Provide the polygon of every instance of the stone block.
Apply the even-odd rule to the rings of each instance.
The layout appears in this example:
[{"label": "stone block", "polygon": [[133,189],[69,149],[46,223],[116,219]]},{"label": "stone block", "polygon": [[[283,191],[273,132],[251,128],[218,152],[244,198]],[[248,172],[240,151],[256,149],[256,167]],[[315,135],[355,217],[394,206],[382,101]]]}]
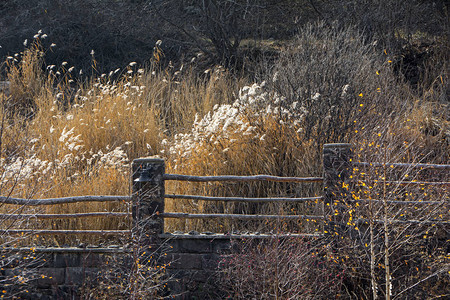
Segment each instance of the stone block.
[{"label": "stone block", "polygon": [[169,291],[169,292],[172,296],[168,299],[183,299],[181,298],[175,298],[178,297],[174,295],[176,295],[180,296],[180,295],[183,291],[183,287],[179,279],[172,279],[167,283],[167,287]]},{"label": "stone block", "polygon": [[212,247],[212,252],[221,254],[224,253],[230,253],[232,247],[231,244],[232,243],[230,239],[216,239],[211,241]]},{"label": "stone block", "polygon": [[54,289],[52,294],[53,298],[51,299],[82,299],[82,297],[80,293],[80,286],[73,286],[64,285],[60,286],[56,289]]},{"label": "stone block", "polygon": [[81,266],[81,260],[82,262],[81,255],[83,254],[77,253],[55,253],[54,255],[53,262],[54,260],[53,266],[56,268],[77,267]]},{"label": "stone block", "polygon": [[36,258],[35,259],[27,261],[27,267],[30,268],[49,268],[53,267],[53,254],[49,253],[35,253],[32,255]]},{"label": "stone block", "polygon": [[179,253],[175,253],[173,254],[169,254],[168,256],[170,260],[171,265],[170,263],[169,269],[188,269],[197,270],[202,268],[202,261],[201,254],[193,254]]},{"label": "stone block", "polygon": [[88,267],[101,267],[105,261],[105,259],[106,258],[102,257],[102,254],[96,253],[85,253],[81,258],[81,264],[77,266]]},{"label": "stone block", "polygon": [[87,281],[91,282],[97,280],[97,279],[99,275],[99,269],[97,268],[72,267],[67,267],[69,268],[66,268],[65,279],[65,284],[68,285],[78,285],[82,284]]},{"label": "stone block", "polygon": [[55,299],[53,289],[39,289],[39,291],[34,291],[28,294],[23,295],[25,294],[20,295],[18,299],[33,300],[50,300]]},{"label": "stone block", "polygon": [[202,257],[202,269],[205,270],[217,270],[219,264],[221,260],[221,256],[217,254],[203,254]]},{"label": "stone block", "polygon": [[178,284],[178,288],[177,292],[180,293],[184,293],[189,290],[194,290],[195,288],[193,287],[198,286],[198,285],[200,281],[198,280],[199,274],[203,272],[204,271],[198,270],[186,269],[180,270],[182,269],[179,269],[175,270],[168,270],[168,275],[172,276],[172,280],[175,280]]},{"label": "stone block", "polygon": [[212,241],[208,239],[181,239],[179,240],[179,244],[180,246],[179,251],[185,253],[210,253],[212,250]]},{"label": "stone block", "polygon": [[37,282],[37,286],[40,287],[44,288],[52,286],[57,285],[63,284],[65,280],[65,269],[63,268],[41,268],[37,270],[37,275],[38,277]]},{"label": "stone block", "polygon": [[200,283],[204,283],[209,282],[214,279],[217,273],[216,271],[202,270],[196,272],[194,277],[192,278],[196,281]]},{"label": "stone block", "polygon": [[165,240],[165,241],[162,247],[165,251],[167,248],[167,252],[171,252],[175,253],[176,252],[180,252],[180,240],[175,238],[173,239],[169,239]]}]

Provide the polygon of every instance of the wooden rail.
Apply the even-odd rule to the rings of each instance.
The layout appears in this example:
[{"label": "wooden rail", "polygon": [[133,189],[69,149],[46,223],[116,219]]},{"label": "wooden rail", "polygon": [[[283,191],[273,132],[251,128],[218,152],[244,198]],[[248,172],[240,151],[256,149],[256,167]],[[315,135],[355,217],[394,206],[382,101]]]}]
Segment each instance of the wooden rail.
[{"label": "wooden rail", "polygon": [[307,177],[303,178],[295,177],[284,177],[265,175],[243,176],[234,176],[230,175],[220,176],[194,176],[190,175],[168,174],[163,174],[163,179],[166,180],[189,181],[194,182],[206,182],[217,181],[219,182],[224,181],[247,182],[261,181],[284,182],[323,182],[323,177]]},{"label": "wooden rail", "polygon": [[22,252],[45,253],[111,253],[118,254],[123,253],[123,254],[132,252],[132,249],[129,249],[121,247],[114,248],[110,247],[68,247],[23,247],[13,248],[7,247],[9,248],[0,248],[0,253],[4,252],[8,253],[9,252]]},{"label": "wooden rail", "polygon": [[226,219],[249,220],[282,220],[280,219],[297,220],[302,219],[307,221],[312,220],[324,219],[324,216],[304,215],[258,215],[236,214],[195,214],[175,212],[173,213],[161,213],[157,215],[165,218],[175,218],[198,219],[208,219],[221,218]]},{"label": "wooden rail", "polygon": [[71,234],[75,234],[98,235],[131,235],[131,230],[44,230],[22,229],[9,229],[7,230],[0,230],[0,236],[5,234],[24,235],[28,234],[45,235],[53,234],[57,235],[64,234],[62,235]]},{"label": "wooden rail", "polygon": [[236,202],[305,202],[310,201],[323,200],[323,196],[315,197],[293,198],[256,198],[234,197],[213,197],[207,196],[185,195],[167,194],[163,197],[174,199],[187,199],[196,200],[213,201]]},{"label": "wooden rail", "polygon": [[128,201],[132,200],[130,196],[83,196],[67,197],[59,198],[37,199],[25,199],[8,197],[0,196],[0,203],[8,204],[23,205],[35,206],[42,205],[48,205],[63,204],[85,202],[107,202]]},{"label": "wooden rail", "polygon": [[157,236],[164,239],[186,239],[201,240],[234,239],[259,239],[282,238],[320,238],[325,236],[321,233],[221,233],[203,234],[199,234],[193,235],[186,233],[176,234],[168,233],[164,233]]},{"label": "wooden rail", "polygon": [[355,162],[351,163],[355,166],[374,167],[391,167],[416,168],[430,169],[441,170],[450,170],[450,165],[442,164],[425,164],[419,163],[415,164],[411,163],[391,163],[385,164],[381,163],[359,162]]},{"label": "wooden rail", "polygon": [[352,200],[352,202],[379,202],[383,203],[385,202],[391,204],[411,205],[424,204],[422,205],[426,204],[428,205],[431,204],[443,204],[450,205],[450,203],[448,200],[438,201],[410,201],[392,200],[372,199],[359,199],[357,200]]},{"label": "wooden rail", "polygon": [[98,217],[131,217],[132,215],[131,213],[117,212],[88,212],[90,213],[85,213],[63,214],[0,214],[0,219],[15,219],[13,220],[22,219],[70,219],[75,218]]},{"label": "wooden rail", "polygon": [[[449,225],[450,221],[440,220],[404,220],[392,219],[388,219],[388,223],[391,224],[421,224],[425,225],[432,224]],[[360,218],[355,221],[355,223],[360,224],[368,224],[370,223],[370,219]],[[376,219],[372,221],[375,223],[384,224],[385,222],[386,221],[380,219]]]},{"label": "wooden rail", "polygon": [[450,186],[450,182],[438,182],[418,181],[392,181],[372,180],[361,180],[357,181],[351,181],[357,184],[365,184],[368,182],[373,183],[382,184],[386,183],[386,185],[419,185],[423,186],[427,185],[442,186]]},{"label": "wooden rail", "polygon": [[[159,187],[160,194],[155,194],[144,203],[140,203],[141,213],[134,215],[141,218],[150,211],[156,215],[146,217],[155,217],[163,223],[159,224],[162,233],[164,228],[163,218],[206,219],[264,220],[300,220],[313,221],[326,219],[323,215],[319,216],[307,215],[275,215],[219,214],[200,213],[196,214],[177,212],[164,212],[164,199],[183,199],[209,201],[258,203],[281,202],[299,203],[311,201],[325,201],[332,204],[340,190],[329,189],[338,181],[343,180],[340,176],[342,170],[334,170],[335,165],[343,166],[340,164],[335,164],[333,159],[344,159],[350,166],[373,167],[382,167],[417,168],[437,170],[450,170],[450,165],[393,163],[389,164],[362,162],[353,162],[346,155],[351,153],[349,144],[329,144],[324,146],[324,154],[327,158],[327,167],[324,160],[324,174],[328,175],[324,196],[295,198],[285,197],[254,198],[244,197],[219,197],[192,195],[164,194],[164,182],[170,180],[197,182],[252,182],[259,181],[305,183],[321,183],[325,181],[324,177],[285,177],[266,175],[240,176],[229,175],[219,176],[198,176],[175,174],[165,174],[164,160],[152,158],[139,159],[133,162],[133,170],[132,174],[133,190],[132,196],[86,196],[40,199],[26,199],[7,197],[0,197],[0,203],[29,206],[65,204],[74,203],[131,201],[136,204],[142,188],[149,190]],[[123,218],[132,217],[132,213],[122,212],[84,212],[86,213],[60,214],[0,214],[0,219],[6,220],[29,219],[71,219],[93,217],[119,217]],[[105,235],[130,234],[130,230],[51,230],[9,229],[0,232],[11,234],[82,234]],[[396,205],[447,205],[446,201],[411,201],[368,199],[363,199],[350,202],[372,202],[380,201]],[[404,181],[377,181],[389,185],[424,185],[449,186],[450,182]],[[434,221],[406,220],[391,220],[392,223],[403,223],[420,224],[430,223]],[[365,218],[357,222],[367,222]],[[138,220],[133,220],[134,224],[139,224]],[[442,224],[448,224],[444,221],[438,221]]]}]

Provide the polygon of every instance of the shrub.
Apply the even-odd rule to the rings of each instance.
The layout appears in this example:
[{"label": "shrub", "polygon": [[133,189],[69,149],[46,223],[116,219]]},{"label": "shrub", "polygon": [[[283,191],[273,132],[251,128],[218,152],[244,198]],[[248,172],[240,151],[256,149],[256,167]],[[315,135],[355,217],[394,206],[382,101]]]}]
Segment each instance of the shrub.
[{"label": "shrub", "polygon": [[[215,175],[234,174],[239,175],[268,174],[284,176],[320,176],[322,148],[324,143],[353,141],[356,127],[376,128],[378,120],[404,112],[402,97],[410,92],[395,78],[385,54],[378,52],[372,44],[368,44],[362,35],[352,28],[334,29],[319,23],[303,29],[294,43],[282,52],[281,56],[272,69],[262,70],[261,78],[267,79],[262,83],[242,88],[238,99],[232,104],[219,106],[195,122],[190,132],[176,135],[172,142],[168,140],[169,161],[167,169],[182,173]],[[265,183],[247,184],[196,186],[177,185],[174,190],[189,193],[206,193],[212,195],[244,195],[249,197],[282,196],[312,196],[320,194],[322,187],[318,185],[286,185]],[[201,201],[168,203],[168,210],[262,213],[304,213],[321,211],[320,204],[290,206],[286,205],[209,205]],[[200,226],[204,223],[186,222],[187,226]],[[294,223],[290,228],[295,230],[304,227]],[[264,228],[256,226],[256,231]]]},{"label": "shrub", "polygon": [[309,241],[299,238],[274,236],[268,240],[250,239],[234,243],[235,252],[223,259],[220,265],[220,271],[222,279],[222,287],[228,294],[230,299],[319,299],[334,298],[339,295],[345,272],[340,268],[336,259],[327,255],[326,246],[316,241]]}]

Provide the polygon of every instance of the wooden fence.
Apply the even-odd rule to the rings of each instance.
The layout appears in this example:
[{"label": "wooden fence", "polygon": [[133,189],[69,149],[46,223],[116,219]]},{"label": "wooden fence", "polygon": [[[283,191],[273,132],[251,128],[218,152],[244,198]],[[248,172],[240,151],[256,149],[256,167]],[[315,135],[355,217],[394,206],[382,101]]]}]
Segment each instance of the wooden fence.
[{"label": "wooden fence", "polygon": [[[319,236],[347,223],[343,218],[344,210],[348,209],[348,204],[344,204],[344,198],[348,198],[348,191],[344,188],[351,180],[351,170],[355,167],[368,167],[372,168],[385,167],[387,164],[363,162],[352,162],[352,153],[350,144],[325,144],[323,151],[323,177],[283,177],[267,175],[241,176],[196,176],[165,173],[165,167],[164,160],[157,158],[141,158],[133,161],[131,176],[132,196],[88,196],[42,199],[21,199],[9,197],[0,197],[0,203],[31,206],[77,203],[131,201],[132,207],[132,213],[124,212],[100,212],[53,214],[0,214],[0,219],[8,220],[23,219],[71,219],[95,217],[133,217],[133,226],[128,230],[50,230],[19,229],[5,228],[1,229],[1,235],[26,234],[54,235],[63,234],[112,235],[133,235],[164,235],[164,219],[170,218],[181,219],[214,219],[219,218],[237,220],[308,220],[321,221],[325,224],[323,232],[318,234],[303,234],[307,236]],[[257,198],[237,197],[216,197],[210,196],[165,194],[165,182],[172,180],[194,182],[250,182],[261,181],[303,183],[323,183],[323,196],[295,198],[283,197]],[[165,198],[211,201],[255,203],[281,202],[300,203],[315,201],[323,201],[323,213],[316,215],[269,215],[193,213],[179,212],[166,212],[164,208]],[[445,171],[450,170],[450,165],[389,163],[389,168],[416,168]],[[406,185],[431,185],[440,186],[445,189],[449,186],[450,182],[408,181],[389,181],[385,184]],[[390,204],[440,204],[449,205],[448,199],[439,199],[435,201],[419,201],[383,200]],[[390,222],[406,223],[415,224],[423,221],[418,220],[390,220]],[[360,202],[381,201],[374,199],[359,199]],[[444,224],[449,224],[447,219],[435,221]],[[367,222],[362,217],[358,222]],[[384,220],[374,220],[379,223]]]}]

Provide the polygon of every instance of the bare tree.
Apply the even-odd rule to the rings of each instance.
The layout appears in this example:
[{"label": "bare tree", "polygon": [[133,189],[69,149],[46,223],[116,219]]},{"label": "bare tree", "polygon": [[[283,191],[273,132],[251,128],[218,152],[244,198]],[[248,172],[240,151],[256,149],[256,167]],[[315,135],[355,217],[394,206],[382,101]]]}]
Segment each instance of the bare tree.
[{"label": "bare tree", "polygon": [[390,299],[406,299],[431,296],[440,297],[448,296],[449,292],[448,288],[444,288],[448,282],[448,273],[450,265],[443,258],[448,250],[448,241],[445,237],[449,235],[448,208],[448,172],[429,165],[421,165],[427,158],[420,158],[414,145],[408,145],[403,148],[396,146],[399,142],[388,126],[373,134],[372,138],[363,139],[357,146],[357,161],[368,162],[361,164],[356,163],[353,169],[352,182],[348,189],[351,197],[348,203],[348,209],[344,218],[347,222],[348,230],[347,242],[352,244],[349,252],[359,263],[354,267],[358,274],[354,273],[352,277],[358,275],[370,282],[373,299],[381,298]]},{"label": "bare tree", "polygon": [[256,20],[259,16],[259,11],[263,8],[258,1],[252,0],[192,0],[188,1],[160,1],[153,3],[153,8],[157,15],[188,38],[188,43],[193,44],[206,54],[210,56],[215,56],[216,60],[228,67],[234,67],[237,63],[240,57],[238,52],[240,44],[243,38],[250,35],[253,30],[255,30]]}]

